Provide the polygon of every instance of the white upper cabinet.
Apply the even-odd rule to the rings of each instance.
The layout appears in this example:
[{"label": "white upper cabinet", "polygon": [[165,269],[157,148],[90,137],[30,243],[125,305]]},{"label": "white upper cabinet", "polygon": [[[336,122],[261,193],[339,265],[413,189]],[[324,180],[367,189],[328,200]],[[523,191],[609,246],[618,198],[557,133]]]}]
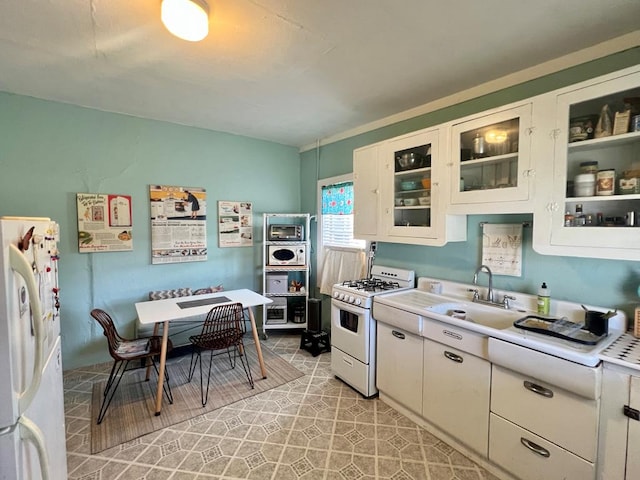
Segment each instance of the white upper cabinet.
[{"label": "white upper cabinet", "polygon": [[354,150],[353,162],[354,180],[354,237],[361,239],[376,241],[378,234],[378,218],[380,206],[380,190],[379,185],[380,177],[378,157],[379,145],[376,144]]},{"label": "white upper cabinet", "polygon": [[[534,225],[534,249],[540,253],[562,255],[632,260],[640,260],[640,223],[637,218],[640,213],[640,131],[635,131],[630,118],[640,113],[640,69],[634,67],[629,69],[586,82],[545,95],[540,101],[541,107],[549,113],[548,155],[543,155],[540,170],[545,172],[538,180],[541,194],[536,206]],[[600,121],[602,110],[607,109],[611,117],[604,121]],[[631,107],[631,111],[628,116],[617,112],[624,112]],[[599,121],[605,133],[601,134],[598,125]]]},{"label": "white upper cabinet", "polygon": [[531,159],[532,115],[532,104],[528,102],[503,107],[468,117],[451,123],[451,149],[448,164],[450,168],[450,198],[449,213],[521,213],[534,211],[531,199],[532,185],[534,178]]},{"label": "white upper cabinet", "polygon": [[427,129],[399,137],[354,151],[354,199],[356,212],[354,229],[356,238],[390,242],[429,245],[443,245],[448,241],[466,240],[466,216],[445,216],[446,201],[448,190],[443,151],[446,147],[445,133],[438,129]]},{"label": "white upper cabinet", "polygon": [[[466,214],[534,213],[533,248],[543,254],[631,260],[640,260],[640,89],[640,65],[508,105],[358,149],[354,153],[355,235],[361,239],[439,246],[448,242],[466,240]],[[608,119],[601,114],[608,110]]]}]

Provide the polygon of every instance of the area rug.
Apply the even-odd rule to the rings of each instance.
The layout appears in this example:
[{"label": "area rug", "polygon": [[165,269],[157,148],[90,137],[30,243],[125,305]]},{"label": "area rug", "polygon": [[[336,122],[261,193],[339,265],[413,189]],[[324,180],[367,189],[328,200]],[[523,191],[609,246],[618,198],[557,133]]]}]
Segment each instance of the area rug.
[{"label": "area rug", "polygon": [[[97,425],[96,420],[99,410],[106,380],[93,384],[91,411],[90,449],[92,454],[132,440],[140,436],[168,427],[279,386],[303,376],[301,372],[279,356],[263,346],[262,350],[267,372],[267,379],[261,378],[254,344],[246,345],[245,350],[249,359],[256,388],[250,388],[243,369],[239,362],[235,369],[231,369],[226,354],[214,359],[208,401],[204,408],[201,404],[199,374],[197,369],[191,383],[187,381],[190,355],[168,361],[167,364],[174,401],[171,405],[164,395],[161,415],[154,416],[156,386],[155,375],[148,381],[144,381],[145,368],[126,373],[102,423]],[[203,355],[207,367],[208,355]]]}]

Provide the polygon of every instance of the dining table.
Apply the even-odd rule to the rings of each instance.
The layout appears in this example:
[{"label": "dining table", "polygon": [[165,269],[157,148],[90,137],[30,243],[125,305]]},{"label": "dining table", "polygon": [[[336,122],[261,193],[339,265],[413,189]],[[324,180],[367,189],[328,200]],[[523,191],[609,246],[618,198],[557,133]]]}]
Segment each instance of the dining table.
[{"label": "dining table", "polygon": [[248,312],[252,332],[262,377],[267,379],[267,373],[263,357],[257,328],[253,311],[253,307],[272,303],[273,300],[248,289],[237,289],[206,294],[157,300],[151,300],[134,303],[140,324],[154,325],[154,335],[158,335],[160,325],[163,325],[155,409],[155,416],[161,415],[163,386],[165,377],[166,360],[168,340],[169,323],[178,321],[182,322],[192,320],[207,314],[215,306],[234,303],[240,303]]}]

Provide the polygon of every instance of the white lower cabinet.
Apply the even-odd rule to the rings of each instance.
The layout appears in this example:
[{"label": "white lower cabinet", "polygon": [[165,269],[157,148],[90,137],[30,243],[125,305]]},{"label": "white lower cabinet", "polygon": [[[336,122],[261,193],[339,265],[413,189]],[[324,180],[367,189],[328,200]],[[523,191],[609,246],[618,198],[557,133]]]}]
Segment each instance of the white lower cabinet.
[{"label": "white lower cabinet", "polygon": [[602,367],[588,367],[503,341],[491,338],[488,347],[488,357],[492,364],[489,442],[489,460],[521,480],[563,479],[595,480],[598,449],[602,375]]},{"label": "white lower cabinet", "polygon": [[[629,435],[627,438],[627,470],[625,478],[627,480],[640,478],[640,455],[638,455],[638,445],[640,445],[640,421],[634,418],[629,418]],[[629,401],[629,407],[640,412],[640,377],[631,377]]]},{"label": "white lower cabinet", "polygon": [[[640,479],[640,455],[638,455],[638,445],[640,445],[640,421],[636,418],[630,418],[628,425],[627,452],[625,480]],[[640,411],[640,377],[636,376],[630,376],[630,392],[629,407],[636,411]]]},{"label": "white lower cabinet", "polygon": [[[611,377],[615,380],[605,384],[626,392],[609,401],[601,394],[603,387],[603,366],[589,367],[451,325],[419,316],[422,320],[421,328],[410,333],[406,330],[378,322],[377,351],[377,383],[381,396],[422,417],[426,427],[432,426],[435,434],[439,432],[475,460],[489,468],[496,467],[511,477],[523,480],[596,480],[609,480],[602,472],[620,472],[626,468],[626,480],[640,479],[640,457],[630,452],[624,455],[624,440],[631,446],[640,445],[640,421],[629,419],[628,438],[622,436],[628,429],[616,428],[614,442],[617,446],[615,463],[604,469],[603,453],[609,427],[602,420],[601,405],[612,412],[605,418],[621,423],[622,411],[621,402],[629,400],[629,406],[640,410],[640,377],[632,381]],[[397,325],[403,320],[400,314]]]},{"label": "white lower cabinet", "polygon": [[488,361],[457,349],[424,338],[423,394],[422,407],[423,415],[428,421],[457,439],[484,457],[487,457],[488,443],[489,404],[490,392],[491,367]]},{"label": "white lower cabinet", "polygon": [[376,385],[380,391],[413,412],[420,414],[422,409],[422,373],[423,341],[422,337],[411,334],[398,328],[389,326],[383,323],[378,323],[377,344],[377,356]]},{"label": "white lower cabinet", "polygon": [[493,365],[491,411],[536,434],[570,451],[591,462],[595,462],[597,453],[598,417],[599,405],[597,400],[582,397],[537,379]]},{"label": "white lower cabinet", "polygon": [[[640,372],[635,368],[609,363],[605,359],[603,381],[603,387],[599,446],[598,480],[618,479],[631,480],[640,480],[640,456],[637,449],[640,444]],[[631,350],[626,358],[637,358],[637,353]]]},{"label": "white lower cabinet", "polygon": [[[595,478],[595,465],[545,439],[526,430],[492,413],[490,417],[489,448],[489,459],[496,464],[516,477],[523,480],[549,480],[553,479],[574,480],[586,480]],[[532,416],[543,416],[544,412],[531,412]]]}]

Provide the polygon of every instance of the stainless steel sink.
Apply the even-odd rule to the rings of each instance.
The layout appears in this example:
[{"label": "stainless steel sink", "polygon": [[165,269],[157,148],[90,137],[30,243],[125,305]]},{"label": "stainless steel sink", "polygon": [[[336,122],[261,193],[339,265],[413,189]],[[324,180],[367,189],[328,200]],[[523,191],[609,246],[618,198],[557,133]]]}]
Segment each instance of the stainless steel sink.
[{"label": "stainless steel sink", "polygon": [[499,308],[463,302],[447,302],[426,307],[426,310],[432,314],[436,320],[438,315],[457,319],[462,322],[469,322],[500,330],[513,326],[513,322],[523,317],[524,313],[514,310],[504,310]]}]

